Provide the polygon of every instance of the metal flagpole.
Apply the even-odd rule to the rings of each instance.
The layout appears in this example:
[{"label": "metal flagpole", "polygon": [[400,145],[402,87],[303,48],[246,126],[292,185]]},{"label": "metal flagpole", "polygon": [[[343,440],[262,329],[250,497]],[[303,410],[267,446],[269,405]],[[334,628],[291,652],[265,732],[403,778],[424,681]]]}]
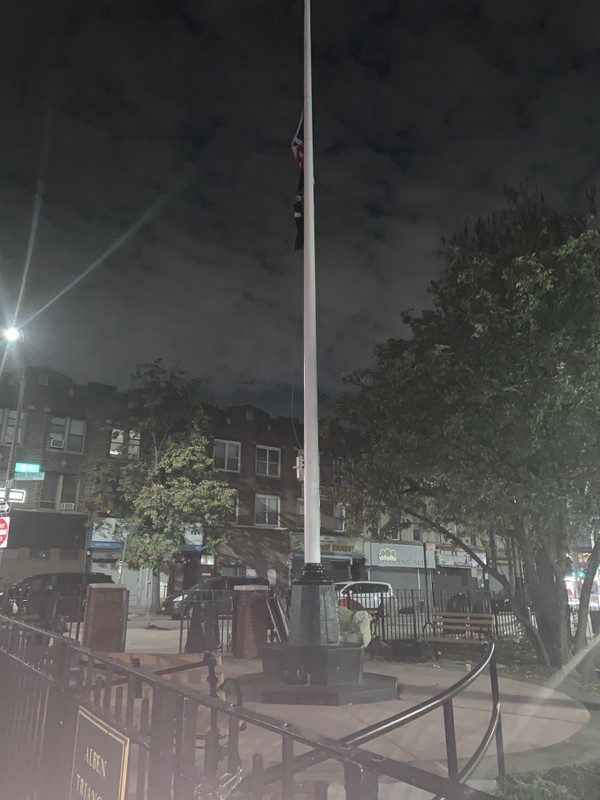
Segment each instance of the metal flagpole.
[{"label": "metal flagpole", "polygon": [[[314,182],[311,39],[311,13],[310,0],[304,0],[304,103],[303,124],[304,212],[303,217],[304,319],[304,564],[302,575],[291,586],[288,640],[270,644],[262,649],[263,669],[262,679],[254,685],[250,695],[262,702],[338,705],[353,702],[369,702],[398,698],[396,677],[363,675],[363,647],[340,641],[339,607],[332,581],[325,576],[321,562],[317,358],[316,335],[316,300]],[[243,683],[245,693],[248,685]]]},{"label": "metal flagpole", "polygon": [[320,529],[320,514],[318,412],[317,351],[316,309],[315,227],[312,95],[311,32],[311,9],[310,0],[304,0],[304,104],[303,129],[304,151],[304,249],[304,469],[304,564],[321,564]]}]

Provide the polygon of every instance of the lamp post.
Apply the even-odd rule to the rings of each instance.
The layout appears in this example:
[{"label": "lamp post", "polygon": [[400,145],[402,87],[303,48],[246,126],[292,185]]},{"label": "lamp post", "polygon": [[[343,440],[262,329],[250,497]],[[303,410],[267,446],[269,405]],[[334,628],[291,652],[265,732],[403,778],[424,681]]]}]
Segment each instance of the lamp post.
[{"label": "lamp post", "polygon": [[[16,452],[20,423],[23,410],[26,381],[26,369],[24,347],[22,347],[20,363],[21,365],[14,434],[10,446],[6,470],[6,474],[4,494],[4,503],[8,503],[13,480],[13,472],[16,459]],[[20,341],[24,346],[24,336],[22,330],[14,327],[11,327],[4,330],[2,335],[8,346]]]}]

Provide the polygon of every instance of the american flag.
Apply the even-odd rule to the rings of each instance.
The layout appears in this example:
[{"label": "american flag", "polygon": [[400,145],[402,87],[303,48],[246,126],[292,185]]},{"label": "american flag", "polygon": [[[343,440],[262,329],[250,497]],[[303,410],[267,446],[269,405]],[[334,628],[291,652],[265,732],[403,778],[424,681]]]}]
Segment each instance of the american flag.
[{"label": "american flag", "polygon": [[299,124],[295,134],[292,140],[291,147],[296,163],[300,170],[298,186],[294,202],[294,215],[296,226],[296,232],[295,251],[303,250],[303,190],[304,176],[303,169],[304,153],[303,130],[303,115],[301,115]]},{"label": "american flag", "polygon": [[301,169],[303,168],[304,151],[303,132],[303,114],[302,114],[295,134],[292,140],[291,147],[293,153],[298,167]]}]

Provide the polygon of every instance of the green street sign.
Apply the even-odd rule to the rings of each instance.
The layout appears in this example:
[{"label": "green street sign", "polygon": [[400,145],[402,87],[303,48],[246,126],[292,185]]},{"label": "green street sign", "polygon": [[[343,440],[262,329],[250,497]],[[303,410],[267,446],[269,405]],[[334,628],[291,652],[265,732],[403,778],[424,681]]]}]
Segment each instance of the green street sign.
[{"label": "green street sign", "polygon": [[34,464],[19,462],[15,463],[15,473],[39,473],[41,469],[41,464]]},{"label": "green street sign", "polygon": [[45,478],[45,472],[39,472],[37,473],[20,473],[14,477],[16,481],[43,481]]}]

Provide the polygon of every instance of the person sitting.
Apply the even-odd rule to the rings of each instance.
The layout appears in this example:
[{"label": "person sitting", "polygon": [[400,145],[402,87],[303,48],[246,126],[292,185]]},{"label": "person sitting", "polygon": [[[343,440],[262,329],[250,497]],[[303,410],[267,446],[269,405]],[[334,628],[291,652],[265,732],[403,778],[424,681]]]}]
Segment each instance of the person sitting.
[{"label": "person sitting", "polygon": [[354,611],[342,606],[339,609],[340,633],[340,643],[357,644],[364,648],[368,647],[372,639],[371,616],[368,611],[364,610]]}]

